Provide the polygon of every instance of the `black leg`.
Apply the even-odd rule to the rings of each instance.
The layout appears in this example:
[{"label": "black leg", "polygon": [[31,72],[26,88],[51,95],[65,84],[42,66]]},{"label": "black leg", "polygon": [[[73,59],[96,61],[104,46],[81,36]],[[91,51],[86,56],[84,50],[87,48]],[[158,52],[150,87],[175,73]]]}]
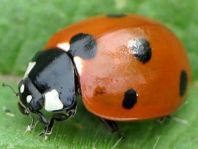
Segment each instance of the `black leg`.
[{"label": "black leg", "polygon": [[44,136],[45,137],[45,141],[48,137],[48,135],[49,137],[52,133],[53,126],[55,121],[62,121],[68,119],[70,116],[69,117],[66,115],[62,113],[55,113],[49,122],[47,121],[45,117],[41,114],[40,119],[45,126],[44,130],[40,133],[40,136]]},{"label": "black leg", "polygon": [[44,123],[44,127],[45,126],[43,130],[39,135],[40,136],[44,136],[44,139],[47,140],[49,135],[51,135],[54,122],[54,121],[53,117],[51,120],[50,118],[50,121],[44,116],[42,112],[38,112],[39,120],[43,125]]},{"label": "black leg", "polygon": [[119,129],[117,123],[114,121],[109,120],[101,118],[100,119],[111,132],[115,132],[119,131]]},{"label": "black leg", "polygon": [[39,118],[39,120],[42,124],[47,125],[49,124],[49,122],[45,116],[44,117],[43,113],[39,112],[38,114]]},{"label": "black leg", "polygon": [[44,136],[44,139],[47,140],[48,139],[48,135],[49,137],[52,133],[52,131],[54,123],[54,119],[52,118],[49,123],[45,126],[44,130],[40,133],[40,136]]},{"label": "black leg", "polygon": [[53,119],[57,121],[63,121],[69,118],[71,115],[67,115],[63,113],[56,113],[53,115]]},{"label": "black leg", "polygon": [[29,117],[30,115],[31,120],[31,124],[27,126],[26,131],[24,132],[29,132],[33,130],[36,126],[38,123],[38,121],[34,119],[36,118],[34,116],[30,114]]},{"label": "black leg", "polygon": [[100,119],[103,123],[103,125],[104,123],[106,127],[113,133],[117,133],[119,138],[121,139],[125,138],[124,137],[120,131],[118,126],[116,122],[114,121],[101,118]]},{"label": "black leg", "polygon": [[165,122],[170,119],[171,119],[171,115],[167,115],[169,116],[165,116],[157,119],[157,123],[160,123],[161,124]]},{"label": "black leg", "polygon": [[54,119],[51,119],[48,125],[46,126],[45,131],[46,135],[50,135],[52,132],[53,127],[54,123]]}]

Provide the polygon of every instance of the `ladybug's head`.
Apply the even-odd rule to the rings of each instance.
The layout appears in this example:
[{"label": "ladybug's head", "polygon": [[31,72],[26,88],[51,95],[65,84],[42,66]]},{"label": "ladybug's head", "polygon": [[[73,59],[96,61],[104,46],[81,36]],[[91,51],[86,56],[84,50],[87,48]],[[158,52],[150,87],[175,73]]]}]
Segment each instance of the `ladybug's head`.
[{"label": "ladybug's head", "polygon": [[19,92],[18,94],[20,98],[18,105],[19,106],[19,110],[24,114],[29,114],[31,112],[36,113],[41,109],[42,109],[44,103],[44,99],[42,95],[32,82],[29,78],[25,78],[24,80],[20,81],[19,85],[18,83],[18,88]]},{"label": "ladybug's head", "polygon": [[17,94],[19,97],[18,107],[22,114],[28,115],[32,120],[31,127],[38,121],[47,126],[51,126],[54,120],[58,121],[62,121],[74,116],[76,112],[76,86],[75,82],[76,76],[73,64],[71,58],[62,50],[55,48],[56,49],[51,49],[37,53],[29,64],[23,78],[18,85],[18,92]]}]

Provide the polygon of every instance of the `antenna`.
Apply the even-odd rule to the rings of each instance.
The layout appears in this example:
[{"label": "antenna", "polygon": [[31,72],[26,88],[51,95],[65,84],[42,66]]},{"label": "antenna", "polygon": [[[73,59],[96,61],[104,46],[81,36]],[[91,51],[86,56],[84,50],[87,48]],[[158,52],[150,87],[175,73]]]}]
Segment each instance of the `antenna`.
[{"label": "antenna", "polygon": [[2,83],[3,88],[4,87],[7,87],[11,89],[13,93],[17,96],[19,96],[19,93],[16,92],[12,86],[4,83]]}]

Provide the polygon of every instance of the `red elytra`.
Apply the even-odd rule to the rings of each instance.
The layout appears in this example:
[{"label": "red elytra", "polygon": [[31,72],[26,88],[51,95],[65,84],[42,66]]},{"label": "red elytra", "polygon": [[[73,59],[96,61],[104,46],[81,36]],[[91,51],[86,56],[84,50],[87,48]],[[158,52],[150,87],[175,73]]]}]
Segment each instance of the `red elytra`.
[{"label": "red elytra", "polygon": [[74,61],[79,75],[83,103],[90,112],[100,117],[111,120],[122,121],[147,119],[161,117],[169,115],[175,111],[184,101],[191,75],[188,60],[184,48],[181,43],[171,31],[159,23],[144,17],[135,15],[126,15],[121,16],[103,16],[90,18],[70,26],[56,33],[49,41],[45,47],[45,49],[62,46],[62,49],[67,51],[71,48],[73,40],[81,40],[81,37],[88,34],[91,39],[87,45],[89,50],[95,50],[92,56],[87,57],[77,53],[74,57]]}]

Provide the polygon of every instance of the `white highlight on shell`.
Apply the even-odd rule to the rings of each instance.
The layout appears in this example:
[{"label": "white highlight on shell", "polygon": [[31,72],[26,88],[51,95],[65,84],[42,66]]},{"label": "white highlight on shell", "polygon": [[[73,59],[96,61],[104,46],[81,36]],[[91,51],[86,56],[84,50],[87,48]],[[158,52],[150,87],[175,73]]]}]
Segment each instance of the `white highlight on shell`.
[{"label": "white highlight on shell", "polygon": [[137,39],[133,39],[128,41],[128,45],[129,53],[132,54],[138,54],[138,51],[143,51],[144,47],[142,44],[142,42],[141,42]]},{"label": "white highlight on shell", "polygon": [[32,96],[30,95],[29,94],[26,98],[27,103],[30,103],[32,99]]},{"label": "white highlight on shell", "polygon": [[20,88],[20,93],[23,93],[25,89],[25,87],[23,83]]},{"label": "white highlight on shell", "polygon": [[70,50],[70,44],[67,42],[63,42],[65,43],[59,43],[57,46],[57,47],[62,49],[67,52]]},{"label": "white highlight on shell", "polygon": [[83,64],[81,63],[83,63],[81,58],[76,56],[75,58],[74,56],[74,61],[76,65],[77,70],[80,76],[82,74],[83,66]]},{"label": "white highlight on shell", "polygon": [[31,62],[29,63],[23,78],[26,78],[29,74],[36,64],[36,62]]},{"label": "white highlight on shell", "polygon": [[45,110],[51,112],[49,111],[54,111],[63,109],[63,104],[60,99],[59,96],[58,92],[54,89],[50,91],[46,93],[45,93],[44,97],[45,99],[44,104],[44,108]]}]

